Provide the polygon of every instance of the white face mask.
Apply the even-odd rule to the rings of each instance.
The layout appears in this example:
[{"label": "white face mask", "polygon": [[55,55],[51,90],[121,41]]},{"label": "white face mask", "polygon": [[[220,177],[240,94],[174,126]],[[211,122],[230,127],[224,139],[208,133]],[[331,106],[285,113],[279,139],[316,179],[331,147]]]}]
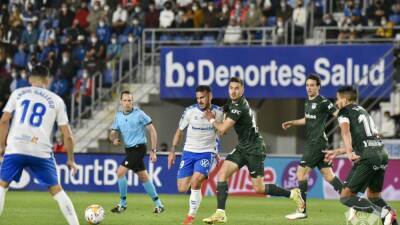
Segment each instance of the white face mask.
[{"label": "white face mask", "polygon": [[68,63],[69,59],[68,57],[62,57],[63,64],[64,63]]},{"label": "white face mask", "polygon": [[14,70],[12,73],[11,71],[11,76],[14,80],[16,78],[17,74]]},{"label": "white face mask", "polygon": [[93,8],[96,12],[99,8],[96,4]]},{"label": "white face mask", "polygon": [[211,11],[213,11],[213,6],[208,6],[208,10]]},{"label": "white face mask", "polygon": [[104,27],[105,23],[104,25],[104,22],[99,22],[99,26],[101,27]]},{"label": "white face mask", "polygon": [[110,8],[108,7],[110,6],[106,5],[104,7],[104,11],[108,12]]},{"label": "white face mask", "polygon": [[283,22],[281,21],[277,21],[277,26],[282,27],[283,26]]},{"label": "white face mask", "polygon": [[12,59],[11,58],[7,58],[6,61],[7,64],[11,64],[12,63]]},{"label": "white face mask", "polygon": [[192,9],[194,11],[196,11],[198,9],[197,6],[193,6]]},{"label": "white face mask", "polygon": [[131,37],[128,37],[128,42],[131,43],[133,42],[133,37],[129,36]]},{"label": "white face mask", "polygon": [[385,20],[381,20],[381,24],[382,26],[386,25],[387,21]]},{"label": "white face mask", "polygon": [[27,75],[26,73],[21,73],[21,77],[22,79],[26,79]]},{"label": "white face mask", "polygon": [[134,21],[133,19],[132,24],[135,26],[139,24],[139,21],[135,20]]},{"label": "white face mask", "polygon": [[92,43],[96,43],[97,42],[97,38],[96,37],[92,37],[91,40]]},{"label": "white face mask", "polygon": [[27,29],[29,32],[32,31],[33,27],[32,29],[32,26],[27,26]]},{"label": "white face mask", "polygon": [[235,9],[240,9],[240,5],[238,4],[236,4],[235,7]]},{"label": "white face mask", "polygon": [[114,44],[118,43],[117,42],[117,41],[114,37],[112,40],[111,38],[111,43]]},{"label": "white face mask", "polygon": [[83,72],[82,76],[84,79],[88,78],[88,72]]},{"label": "white face mask", "polygon": [[226,13],[228,11],[228,7],[223,7],[222,10],[223,13]]},{"label": "white face mask", "polygon": [[137,13],[141,12],[141,8],[140,7],[136,7],[135,10],[136,14]]}]

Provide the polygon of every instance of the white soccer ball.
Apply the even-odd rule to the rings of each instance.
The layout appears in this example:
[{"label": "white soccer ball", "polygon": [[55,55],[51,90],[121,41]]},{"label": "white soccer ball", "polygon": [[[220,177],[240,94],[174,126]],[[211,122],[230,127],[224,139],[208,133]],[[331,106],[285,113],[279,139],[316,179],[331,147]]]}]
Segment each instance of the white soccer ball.
[{"label": "white soccer ball", "polygon": [[100,223],[104,218],[104,210],[102,206],[95,204],[88,206],[85,211],[85,218],[88,223],[91,224],[95,225]]}]

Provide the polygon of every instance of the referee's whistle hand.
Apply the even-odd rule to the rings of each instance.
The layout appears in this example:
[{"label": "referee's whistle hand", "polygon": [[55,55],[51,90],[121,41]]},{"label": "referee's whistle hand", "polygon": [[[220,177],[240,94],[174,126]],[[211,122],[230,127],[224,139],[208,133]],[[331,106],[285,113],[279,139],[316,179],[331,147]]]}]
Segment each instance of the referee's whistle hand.
[{"label": "referee's whistle hand", "polygon": [[114,139],[113,141],[113,145],[117,145],[116,146],[120,144],[121,143],[120,139]]}]

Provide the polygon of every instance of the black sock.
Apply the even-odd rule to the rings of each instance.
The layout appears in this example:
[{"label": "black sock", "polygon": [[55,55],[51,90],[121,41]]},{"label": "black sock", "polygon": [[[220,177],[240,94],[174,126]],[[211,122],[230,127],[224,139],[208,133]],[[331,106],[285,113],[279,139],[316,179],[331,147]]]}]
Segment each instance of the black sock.
[{"label": "black sock", "polygon": [[225,207],[228,196],[228,186],[227,182],[218,182],[217,185],[217,208],[220,209],[225,210]]},{"label": "black sock", "polygon": [[265,187],[265,195],[277,196],[281,196],[289,198],[290,196],[290,191],[287,190],[275,185],[276,184],[266,184]]},{"label": "black sock", "polygon": [[380,211],[379,207],[375,205],[367,199],[358,197],[356,196],[351,196],[353,197],[348,197],[340,198],[341,203],[349,207],[353,207],[355,210],[364,212],[371,213],[375,210],[380,212]]},{"label": "black sock", "polygon": [[380,207],[383,208],[386,206],[388,206],[388,205],[382,198],[378,197],[379,198],[373,198],[369,199],[371,202],[372,203],[375,205]]},{"label": "black sock", "polygon": [[329,183],[333,186],[333,187],[340,195],[342,188],[343,184],[342,183],[336,175]]},{"label": "black sock", "polygon": [[[301,195],[305,203],[306,203],[307,194],[308,186],[308,181],[306,180],[301,181],[297,182],[299,183],[299,188],[301,192]],[[306,208],[305,206],[304,213],[306,213]]]}]

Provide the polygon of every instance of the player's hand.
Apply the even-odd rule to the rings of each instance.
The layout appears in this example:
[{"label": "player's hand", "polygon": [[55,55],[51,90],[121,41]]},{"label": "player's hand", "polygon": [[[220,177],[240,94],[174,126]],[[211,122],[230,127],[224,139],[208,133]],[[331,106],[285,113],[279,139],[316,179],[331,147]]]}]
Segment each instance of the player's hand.
[{"label": "player's hand", "polygon": [[215,116],[211,110],[206,110],[204,113],[205,118],[210,121],[211,119],[215,119]]},{"label": "player's hand", "polygon": [[121,143],[120,139],[116,138],[113,140],[113,145],[117,146],[118,145]]},{"label": "player's hand", "polygon": [[325,155],[324,161],[328,163],[328,164],[332,164],[333,160],[336,158],[337,154],[338,153],[334,150],[326,150],[322,152],[326,154]]},{"label": "player's hand", "polygon": [[349,153],[347,153],[347,157],[350,161],[355,162],[357,162],[360,158],[361,157],[357,155],[353,152]]},{"label": "player's hand", "polygon": [[176,156],[175,157],[175,152],[169,152],[168,159],[168,169],[170,169],[175,162]]},{"label": "player's hand", "polygon": [[74,176],[75,175],[77,171],[77,167],[74,161],[70,160],[68,160],[67,163],[68,168],[71,170],[71,174]]},{"label": "player's hand", "polygon": [[282,128],[285,130],[291,127],[292,125],[293,127],[293,121],[287,121],[283,123],[282,124]]},{"label": "player's hand", "polygon": [[156,152],[152,151],[150,153],[150,160],[153,164],[154,163],[157,161],[157,157]]}]

